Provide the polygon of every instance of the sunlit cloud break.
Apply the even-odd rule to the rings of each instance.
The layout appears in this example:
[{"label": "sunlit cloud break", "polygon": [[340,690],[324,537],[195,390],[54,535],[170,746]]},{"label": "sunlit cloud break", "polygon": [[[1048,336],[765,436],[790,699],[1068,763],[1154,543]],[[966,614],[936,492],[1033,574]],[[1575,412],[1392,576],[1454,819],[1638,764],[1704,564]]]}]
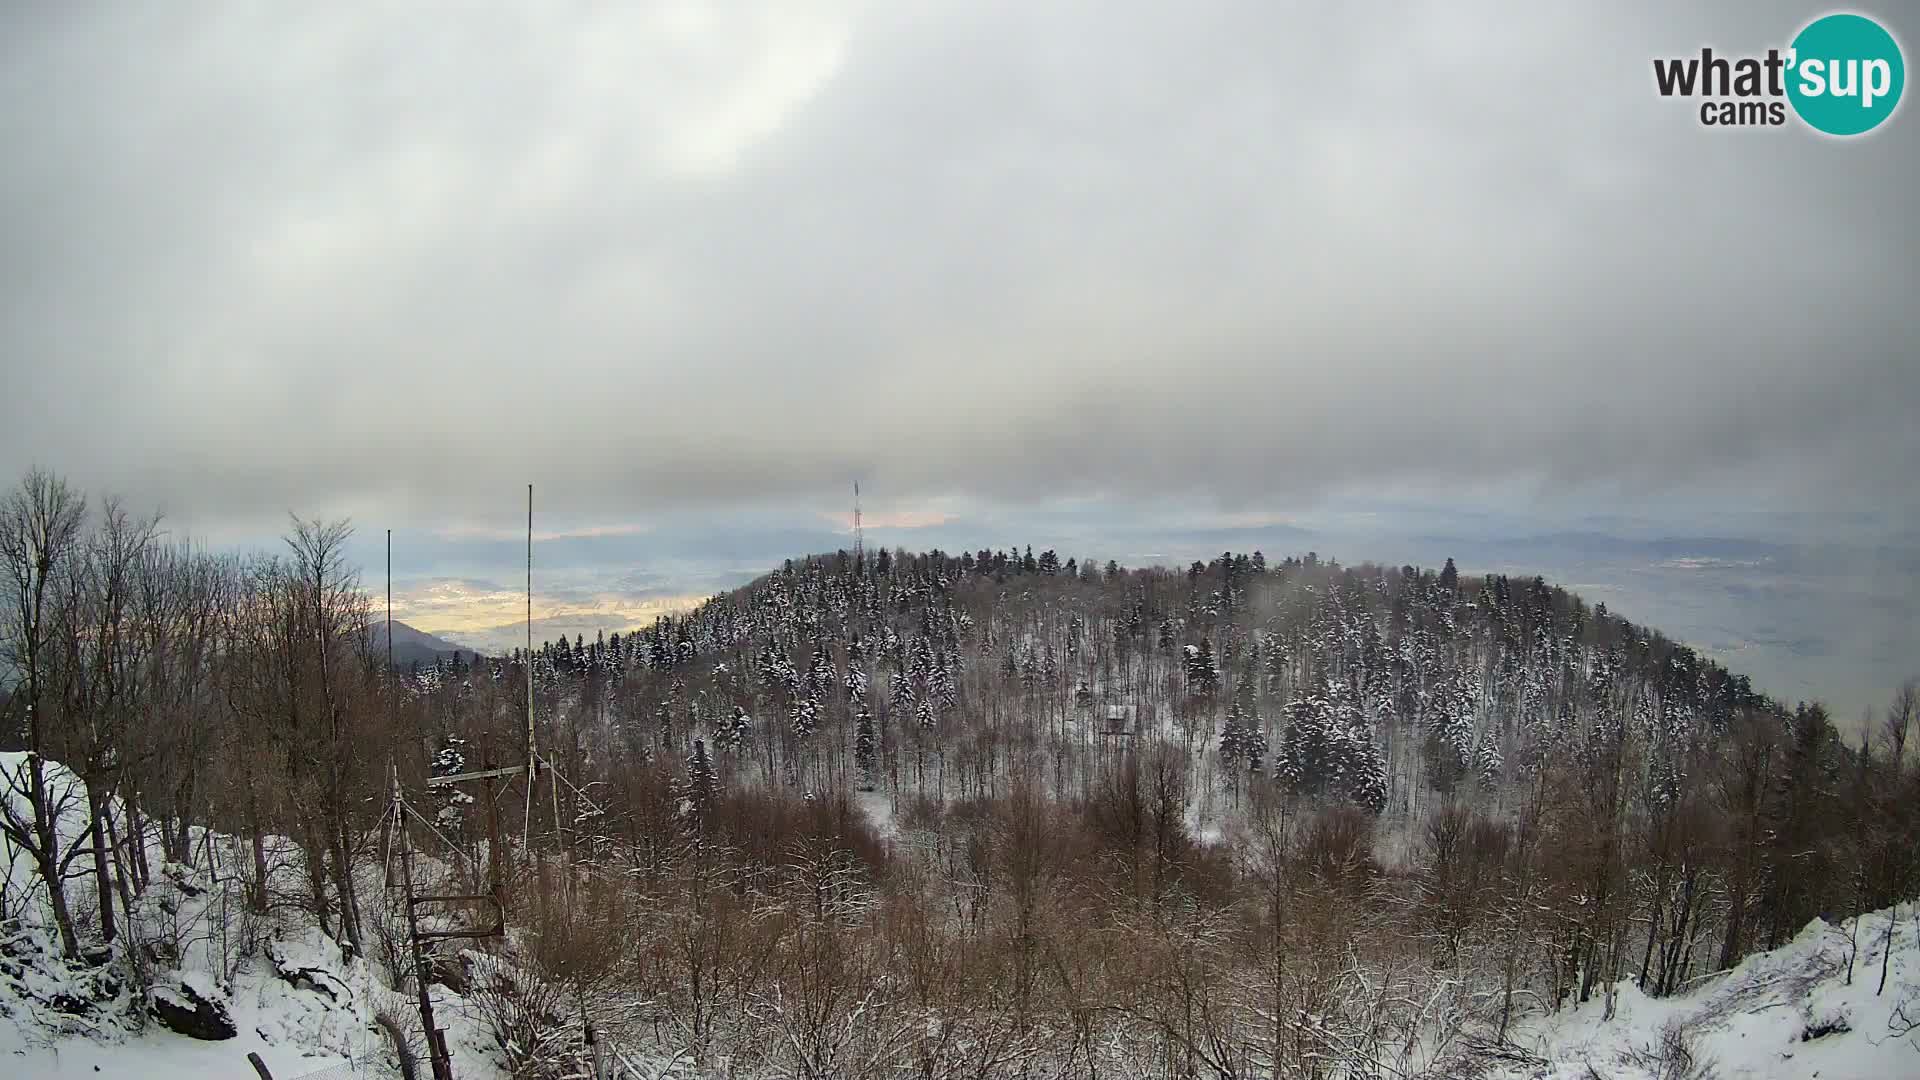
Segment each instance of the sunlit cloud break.
[{"label": "sunlit cloud break", "polygon": [[[535,530],[533,538],[535,543],[574,539],[613,538],[646,535],[653,530],[653,526],[637,523],[593,525],[574,528],[551,530]],[[494,541],[523,539],[527,535],[525,531],[494,527],[461,525],[436,530],[435,534],[438,539],[451,542],[483,540]]]},{"label": "sunlit cloud break", "polygon": [[[498,652],[519,644],[528,613],[527,596],[520,590],[462,579],[449,578],[426,581],[397,590],[394,595],[394,617],[410,626],[474,648]],[[623,631],[648,625],[659,616],[687,611],[708,597],[700,594],[639,596],[608,590],[562,589],[559,596],[535,594],[531,610],[537,633],[594,634],[601,631]]]}]

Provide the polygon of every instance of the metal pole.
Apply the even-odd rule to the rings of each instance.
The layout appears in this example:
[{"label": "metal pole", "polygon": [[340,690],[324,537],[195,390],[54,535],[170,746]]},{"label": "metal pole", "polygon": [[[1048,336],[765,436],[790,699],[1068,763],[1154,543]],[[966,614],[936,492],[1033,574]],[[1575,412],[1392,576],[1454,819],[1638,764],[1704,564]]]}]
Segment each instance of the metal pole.
[{"label": "metal pole", "polygon": [[[394,718],[395,700],[392,623],[392,529],[386,530],[386,565],[387,587],[386,636],[387,665],[383,682],[385,690],[386,716],[389,732],[396,729]],[[390,852],[391,827],[402,822],[383,822],[382,838],[383,858]],[[389,768],[397,791],[397,769],[389,753]],[[383,865],[383,873],[390,882],[391,865]]]},{"label": "metal pole", "polygon": [[393,677],[392,598],[392,531],[388,528],[386,536],[387,609],[386,616],[386,632],[388,683],[390,689]]},{"label": "metal pole", "polygon": [[528,489],[527,536],[526,619],[524,665],[527,694],[527,725],[526,729],[527,783],[523,825],[523,841],[531,847],[530,828],[531,805],[537,770],[534,725],[533,655],[531,644],[531,595],[533,532],[533,486],[530,482]]},{"label": "metal pole", "polygon": [[533,553],[533,486],[530,482],[528,486],[528,506],[526,560],[527,564],[525,645],[528,663],[527,736],[530,776],[534,765],[534,718],[532,668],[531,597]]}]

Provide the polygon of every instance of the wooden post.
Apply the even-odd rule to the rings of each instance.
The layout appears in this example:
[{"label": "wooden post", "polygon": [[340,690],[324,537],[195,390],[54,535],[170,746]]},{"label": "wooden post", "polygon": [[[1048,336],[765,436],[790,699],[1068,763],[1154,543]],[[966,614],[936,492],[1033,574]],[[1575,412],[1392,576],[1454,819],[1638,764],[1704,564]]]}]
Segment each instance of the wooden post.
[{"label": "wooden post", "polygon": [[418,1008],[429,1047],[430,1064],[434,1080],[453,1080],[450,1057],[435,1021],[430,990],[430,967],[421,937],[417,915],[413,873],[413,851],[404,816],[404,808],[396,775],[393,781],[392,810],[401,833],[403,886],[410,948],[417,986]]},{"label": "wooden post", "polygon": [[[502,838],[499,809],[494,789],[494,775],[486,775],[485,780],[485,796],[487,811],[488,851],[487,881],[489,890],[497,901],[504,901],[503,884],[505,875],[502,860],[505,854],[502,848]],[[483,743],[483,773],[491,774],[493,769],[493,742],[490,732]]]},{"label": "wooden post", "polygon": [[596,1035],[596,1030],[591,1017],[587,1012],[583,988],[577,979],[575,983],[576,998],[583,1022],[584,1039],[591,1069],[592,1080],[604,1080],[601,1055]]}]

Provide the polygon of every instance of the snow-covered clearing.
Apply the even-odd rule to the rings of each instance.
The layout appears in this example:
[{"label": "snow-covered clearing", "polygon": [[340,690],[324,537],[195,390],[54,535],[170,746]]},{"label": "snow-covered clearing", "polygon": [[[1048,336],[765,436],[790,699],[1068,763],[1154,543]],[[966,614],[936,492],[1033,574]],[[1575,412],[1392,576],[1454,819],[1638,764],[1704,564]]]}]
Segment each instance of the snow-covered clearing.
[{"label": "snow-covered clearing", "polygon": [[1920,912],[1905,904],[1894,929],[1885,992],[1878,992],[1889,912],[1876,912],[1861,919],[1850,984],[1846,973],[1854,928],[1816,920],[1783,948],[1750,956],[1730,971],[1704,980],[1685,994],[1665,999],[1649,998],[1627,980],[1617,986],[1613,1018],[1608,1019],[1603,997],[1558,1015],[1534,1018],[1522,1026],[1513,1041],[1545,1059],[1498,1075],[1543,1080],[1641,1080],[1707,1080],[1887,1080],[1920,1077]]}]

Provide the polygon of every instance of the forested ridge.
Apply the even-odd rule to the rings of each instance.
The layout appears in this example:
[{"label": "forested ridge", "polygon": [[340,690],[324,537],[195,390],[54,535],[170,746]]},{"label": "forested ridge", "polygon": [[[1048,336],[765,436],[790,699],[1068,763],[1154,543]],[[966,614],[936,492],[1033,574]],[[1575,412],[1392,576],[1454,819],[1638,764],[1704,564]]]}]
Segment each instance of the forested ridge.
[{"label": "forested ridge", "polygon": [[[72,955],[113,936],[156,871],[133,836],[163,837],[171,861],[195,862],[194,825],[250,840],[245,898],[261,920],[311,918],[353,954],[384,958],[398,987],[414,976],[376,875],[391,844],[381,817],[392,781],[433,807],[429,843],[453,884],[505,900],[519,979],[480,996],[517,1072],[562,1075],[583,1014],[630,1044],[801,1076],[1450,1076],[1500,1058],[1513,1019],[1606,994],[1624,978],[1659,996],[1789,938],[1816,915],[1837,922],[1912,898],[1920,843],[1919,695],[1910,687],[1862,732],[1844,738],[1818,704],[1779,704],[1698,653],[1544,581],[1235,552],[1178,571],[1015,551],[831,553],[802,558],[688,613],[605,639],[545,642],[531,654],[390,671],[374,644],[372,600],[343,556],[347,526],[295,520],[282,553],[229,557],[165,543],[156,524],[32,474],[0,512],[9,738],[34,753],[10,776],[6,838],[34,859],[37,883],[9,882],[0,918],[44,895]],[[60,844],[47,758],[87,781],[86,835]],[[425,779],[525,761],[529,670],[540,782],[493,779],[428,790]],[[1892,933],[1891,919],[1852,927],[1857,939]]]}]

